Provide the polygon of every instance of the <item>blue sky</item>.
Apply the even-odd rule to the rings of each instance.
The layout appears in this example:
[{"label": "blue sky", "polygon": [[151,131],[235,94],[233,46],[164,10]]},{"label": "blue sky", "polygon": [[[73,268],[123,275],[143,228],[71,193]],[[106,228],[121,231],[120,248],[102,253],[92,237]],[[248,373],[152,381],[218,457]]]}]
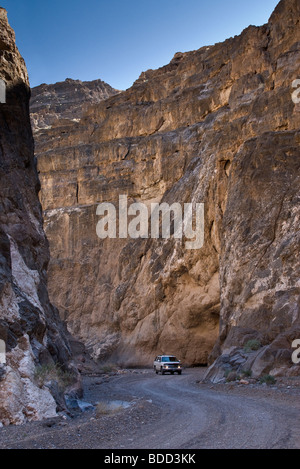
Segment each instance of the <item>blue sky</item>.
[{"label": "blue sky", "polygon": [[7,9],[10,24],[15,29],[17,42],[20,51],[25,59],[32,87],[42,83],[52,83],[69,78],[88,80],[101,79],[118,89],[128,89],[139,76],[141,72],[150,68],[155,69],[170,62],[175,53],[193,50],[222,41],[229,37],[239,34],[247,25],[262,25],[267,21],[279,0],[123,0],[0,0],[0,5]]}]

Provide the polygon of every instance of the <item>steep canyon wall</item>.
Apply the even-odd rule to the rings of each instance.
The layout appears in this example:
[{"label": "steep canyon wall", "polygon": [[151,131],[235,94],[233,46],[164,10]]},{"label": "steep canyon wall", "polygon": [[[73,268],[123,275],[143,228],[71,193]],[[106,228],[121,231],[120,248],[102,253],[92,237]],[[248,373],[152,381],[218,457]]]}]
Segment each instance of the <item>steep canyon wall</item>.
[{"label": "steep canyon wall", "polygon": [[[125,364],[149,364],[157,353],[177,353],[186,364],[206,364],[229,355],[252,338],[261,344],[261,348],[249,365],[259,373],[264,371],[281,373],[291,368],[291,341],[300,334],[299,298],[299,173],[300,113],[299,104],[292,99],[293,81],[299,77],[300,51],[299,0],[282,0],[266,25],[259,27],[250,26],[239,35],[224,42],[187,53],[177,53],[167,66],[143,73],[130,89],[88,106],[78,122],[63,112],[44,128],[36,124],[35,131],[36,153],[42,189],[41,196],[45,219],[45,228],[51,247],[49,282],[50,295],[72,333],[87,345],[95,358],[115,360]],[[109,202],[118,205],[119,195],[127,195],[129,202],[143,202],[149,207],[152,202],[205,203],[205,243],[201,250],[185,250],[185,239],[112,239],[100,240],[96,234],[98,203]],[[34,123],[44,118],[43,107],[33,110]]]},{"label": "steep canyon wall", "polygon": [[43,364],[56,364],[65,365],[70,358],[70,350],[64,327],[61,322],[57,310],[49,303],[46,272],[49,259],[49,246],[43,230],[42,211],[38,196],[40,186],[37,173],[29,111],[30,88],[25,64],[15,44],[15,35],[8,23],[6,11],[0,7],[0,77],[6,90],[0,105],[0,298],[0,335],[1,345],[0,384],[0,426],[12,423],[20,424],[28,420],[34,420],[57,415],[57,404],[48,387],[36,383],[35,376],[37,367]]}]

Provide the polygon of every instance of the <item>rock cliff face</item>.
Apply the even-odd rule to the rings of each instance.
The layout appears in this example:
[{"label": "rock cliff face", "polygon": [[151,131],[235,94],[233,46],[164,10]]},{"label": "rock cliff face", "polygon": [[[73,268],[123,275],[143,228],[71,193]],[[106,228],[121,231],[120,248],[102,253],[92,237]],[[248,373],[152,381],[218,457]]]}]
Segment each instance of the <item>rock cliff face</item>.
[{"label": "rock cliff face", "polygon": [[15,34],[8,24],[6,11],[0,7],[0,78],[6,85],[6,103],[0,104],[0,275],[0,333],[1,345],[0,386],[0,425],[12,423],[21,423],[27,420],[33,420],[56,415],[57,404],[47,388],[36,384],[35,375],[37,365],[58,362],[64,364],[69,358],[70,354],[67,340],[56,309],[49,303],[46,279],[46,271],[49,259],[49,247],[42,228],[42,210],[38,199],[39,183],[37,174],[29,112],[30,89],[25,65],[15,45]]},{"label": "rock cliff face", "polygon": [[32,89],[32,92],[30,105],[32,125],[34,131],[52,126],[62,119],[68,120],[72,122],[76,121],[81,118],[90,103],[98,103],[105,99],[118,93],[119,92],[111,87],[111,86],[100,80],[96,80],[91,82],[83,82],[79,80],[66,79],[64,82],[60,82],[53,85],[49,85],[43,84]]},{"label": "rock cliff face", "polygon": [[[68,125],[61,119],[53,127],[36,132],[36,152],[42,187],[41,198],[45,216],[45,227],[51,248],[49,287],[52,301],[57,305],[71,332],[84,341],[99,359],[107,358],[128,364],[149,364],[155,355],[162,352],[177,354],[188,364],[218,363],[210,371],[211,377],[230,362],[231,354],[242,348],[249,339],[255,339],[261,346],[249,366],[258,372],[280,373],[291,367],[291,341],[300,334],[299,297],[299,135],[300,107],[292,98],[294,80],[299,78],[300,5],[298,0],[281,0],[266,26],[258,27],[250,26],[238,36],[219,44],[188,53],[177,53],[170,64],[160,69],[145,71],[130,89],[89,107],[80,121]],[[99,239],[96,234],[96,209],[100,202],[118,203],[119,195],[128,195],[128,203],[143,202],[149,207],[152,202],[205,203],[205,241],[202,250],[187,250],[183,239]],[[239,364],[248,360],[240,356]]]}]

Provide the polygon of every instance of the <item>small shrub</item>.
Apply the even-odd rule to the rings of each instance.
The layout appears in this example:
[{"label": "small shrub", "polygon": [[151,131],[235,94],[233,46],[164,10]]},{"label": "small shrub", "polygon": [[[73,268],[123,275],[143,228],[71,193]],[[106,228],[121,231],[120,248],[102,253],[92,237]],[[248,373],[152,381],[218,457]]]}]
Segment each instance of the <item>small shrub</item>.
[{"label": "small shrub", "polygon": [[111,406],[109,403],[101,402],[97,404],[96,413],[97,417],[101,416],[102,415],[107,415],[112,414],[112,415],[122,410],[122,406]]},{"label": "small shrub", "polygon": [[251,378],[252,374],[252,370],[250,369],[243,369],[241,372],[242,377],[244,378],[246,377]]},{"label": "small shrub", "polygon": [[262,384],[266,383],[268,385],[272,385],[276,384],[276,380],[273,376],[269,375],[265,375],[261,377],[259,381]]},{"label": "small shrub", "polygon": [[244,345],[244,351],[247,353],[252,351],[256,351],[260,349],[261,348],[261,344],[258,340],[254,339],[250,340]]},{"label": "small shrub", "polygon": [[57,381],[60,388],[64,390],[74,382],[75,378],[73,373],[69,371],[64,371],[59,364],[50,363],[52,364],[41,365],[36,368],[34,376],[35,380],[38,384],[42,388],[47,381]]},{"label": "small shrub", "polygon": [[104,373],[109,373],[116,372],[118,369],[117,365],[111,363],[107,363],[100,366],[101,371]]},{"label": "small shrub", "polygon": [[97,416],[104,415],[108,415],[111,411],[108,405],[102,402],[97,405],[96,412]]},{"label": "small shrub", "polygon": [[229,382],[233,382],[239,379],[239,378],[237,374],[235,371],[231,371],[228,375],[226,379],[228,383]]}]

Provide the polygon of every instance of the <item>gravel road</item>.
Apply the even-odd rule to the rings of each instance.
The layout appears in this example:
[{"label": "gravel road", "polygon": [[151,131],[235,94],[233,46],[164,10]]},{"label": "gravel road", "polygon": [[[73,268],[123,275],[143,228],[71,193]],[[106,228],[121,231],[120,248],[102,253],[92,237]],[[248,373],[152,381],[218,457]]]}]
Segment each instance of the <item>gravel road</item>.
[{"label": "gravel road", "polygon": [[105,414],[91,410],[72,419],[55,419],[51,421],[37,422],[17,427],[9,427],[0,429],[0,448],[91,448],[114,449],[199,449],[206,448],[245,449],[300,448],[300,413],[299,388],[295,387],[286,392],[286,387],[271,389],[267,387],[256,387],[228,385],[214,386],[199,383],[203,374],[202,369],[187,369],[181,376],[155,375],[151,370],[127,371],[112,376],[98,377],[84,377],[85,393],[84,400],[93,404],[103,402],[102,410],[108,404],[116,404],[117,408]]}]

